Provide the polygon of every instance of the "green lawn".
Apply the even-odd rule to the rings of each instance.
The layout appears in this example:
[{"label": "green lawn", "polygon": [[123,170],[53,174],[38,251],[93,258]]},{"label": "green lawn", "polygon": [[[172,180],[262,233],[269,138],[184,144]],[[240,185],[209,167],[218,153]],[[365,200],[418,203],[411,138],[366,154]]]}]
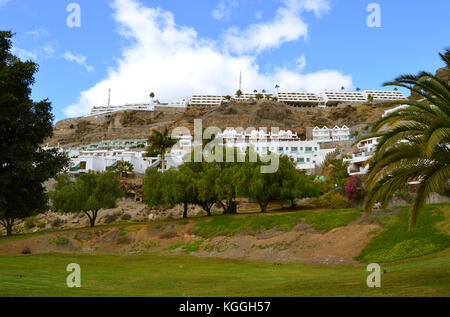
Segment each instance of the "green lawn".
[{"label": "green lawn", "polygon": [[[122,257],[118,256],[64,255],[55,254],[8,257],[0,257],[0,296],[240,296],[450,296],[450,251],[396,264],[383,265],[381,269],[387,269],[387,274],[382,274],[381,288],[371,289],[366,286],[367,273],[364,266],[352,267],[331,267],[286,263],[282,264],[254,262],[184,256],[162,256],[155,254]],[[68,274],[65,270],[67,265],[74,262],[81,265],[82,288],[70,290],[64,283]]]},{"label": "green lawn", "polygon": [[375,236],[356,258],[359,261],[364,263],[377,262],[377,263],[388,262],[420,256],[440,251],[450,247],[450,236],[448,230],[448,226],[450,222],[450,204],[446,203],[440,204],[432,204],[427,206],[420,216],[417,224],[413,231],[408,230],[409,207],[402,207],[402,211],[397,216],[381,217],[377,217],[385,230]]}]

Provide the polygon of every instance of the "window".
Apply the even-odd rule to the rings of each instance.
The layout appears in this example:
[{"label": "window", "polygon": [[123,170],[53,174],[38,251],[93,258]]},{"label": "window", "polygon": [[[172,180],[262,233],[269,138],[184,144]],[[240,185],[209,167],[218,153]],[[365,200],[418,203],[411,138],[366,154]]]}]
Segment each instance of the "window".
[{"label": "window", "polygon": [[283,152],[283,147],[279,147],[278,150],[279,152]]},{"label": "window", "polygon": [[297,161],[299,163],[304,163],[304,158],[298,158]]},{"label": "window", "polygon": [[305,159],[308,161],[306,162],[310,162],[310,158]]},{"label": "window", "polygon": [[319,149],[316,147],[314,147],[314,150],[317,151]]},{"label": "window", "polygon": [[296,147],[292,147],[291,149],[293,152],[297,152],[298,148]]},{"label": "window", "polygon": [[86,161],[81,161],[80,164],[80,169],[85,170],[86,168]]},{"label": "window", "polygon": [[312,147],[307,147],[305,148],[306,152],[312,152]]}]

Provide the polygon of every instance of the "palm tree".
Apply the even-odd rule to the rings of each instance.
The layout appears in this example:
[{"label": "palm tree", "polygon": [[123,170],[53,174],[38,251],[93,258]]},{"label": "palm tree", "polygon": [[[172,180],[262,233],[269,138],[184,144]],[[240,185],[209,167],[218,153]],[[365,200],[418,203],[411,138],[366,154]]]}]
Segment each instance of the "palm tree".
[{"label": "palm tree", "polygon": [[[390,82],[385,83],[384,86],[396,86],[405,88],[419,95],[419,100],[400,100],[391,102],[387,105],[408,105],[404,108],[401,108],[382,118],[374,125],[372,135],[379,138],[376,152],[370,163],[367,185],[370,190],[364,207],[370,211],[378,201],[385,207],[388,200],[395,190],[410,180],[419,180],[410,212],[409,224],[410,230],[416,225],[418,218],[431,194],[440,191],[450,179],[450,96],[449,83],[442,80],[430,73],[422,71],[417,75],[403,75]],[[445,54],[439,54],[450,72],[450,50],[446,49]]]},{"label": "palm tree", "polygon": [[257,92],[258,94],[258,90],[256,88],[253,92],[256,94]]},{"label": "palm tree", "polygon": [[237,90],[236,94],[237,98],[240,98],[242,95],[242,91],[241,90]]},{"label": "palm tree", "polygon": [[155,98],[155,93],[153,92],[152,91],[149,95],[149,96],[153,101],[154,96]]},{"label": "palm tree", "polygon": [[361,89],[360,88],[356,88],[356,90],[358,93]]},{"label": "palm tree", "polygon": [[146,153],[153,153],[158,152],[161,156],[161,167],[164,172],[165,168],[165,155],[168,149],[172,148],[177,142],[174,138],[170,137],[168,128],[166,127],[162,133],[157,130],[153,130],[151,135],[148,140],[148,144],[150,144],[146,149]]},{"label": "palm tree", "polygon": [[343,87],[342,85],[341,90],[344,91],[345,89],[344,85]]},{"label": "palm tree", "polygon": [[123,176],[127,177],[127,175],[132,173],[134,169],[134,167],[130,162],[126,161],[119,161],[117,164],[117,168],[116,172],[120,174],[121,178]]},{"label": "palm tree", "polygon": [[278,96],[278,92],[280,91],[278,91],[280,87],[277,83],[275,86],[275,89],[277,90],[277,94]]}]

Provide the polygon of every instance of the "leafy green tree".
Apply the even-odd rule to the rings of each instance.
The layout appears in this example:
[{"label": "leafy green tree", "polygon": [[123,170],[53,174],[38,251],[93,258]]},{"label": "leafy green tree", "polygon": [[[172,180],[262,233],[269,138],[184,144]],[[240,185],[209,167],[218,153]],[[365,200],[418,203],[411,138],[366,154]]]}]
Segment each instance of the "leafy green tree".
[{"label": "leafy green tree", "polygon": [[106,173],[89,173],[81,175],[73,182],[67,174],[62,174],[57,177],[57,182],[54,186],[54,191],[50,192],[50,196],[52,200],[52,211],[68,213],[83,212],[89,218],[90,226],[94,227],[100,209],[105,208],[115,208],[117,199],[124,195],[119,185],[119,177],[114,173],[108,172]]},{"label": "leafy green tree", "polygon": [[193,181],[194,176],[192,172],[188,169],[182,166],[180,166],[178,170],[172,168],[163,174],[162,179],[162,199],[165,203],[173,206],[179,204],[183,204],[183,218],[187,218],[188,206],[190,204],[196,204],[197,200],[197,190],[196,183],[197,182]]},{"label": "leafy green tree", "polygon": [[123,176],[127,177],[128,175],[133,173],[134,167],[130,162],[126,161],[119,161],[117,164],[117,168],[116,172],[122,177]]},{"label": "leafy green tree", "polygon": [[243,93],[242,92],[241,90],[237,90],[236,93],[236,95],[239,99],[241,97]]},{"label": "leafy green tree", "polygon": [[240,164],[239,176],[236,180],[238,188],[238,192],[240,196],[257,199],[261,212],[266,212],[269,202],[282,199],[282,192],[283,182],[291,173],[295,173],[295,166],[292,160],[288,157],[284,155],[279,157],[279,165],[277,170],[273,173],[261,173],[261,166],[268,164],[263,162],[262,158],[258,154],[256,163],[247,161],[244,163]]},{"label": "leafy green tree", "polygon": [[150,207],[153,207],[158,205],[163,204],[162,195],[162,177],[163,173],[159,172],[157,167],[147,169],[145,177],[143,179],[143,183],[142,188],[145,196],[143,201]]},{"label": "leafy green tree", "polygon": [[[419,100],[411,99],[390,102],[386,105],[407,105],[407,107],[399,109],[380,119],[373,127],[371,137],[379,137],[376,152],[372,160],[366,182],[369,191],[364,208],[370,211],[378,201],[385,206],[392,194],[409,180],[419,180],[410,213],[409,225],[411,230],[416,225],[419,215],[424,208],[426,202],[432,193],[441,191],[450,178],[450,94],[449,83],[428,72],[421,72],[416,75],[404,75],[384,84],[386,86],[395,86],[408,89],[414,94],[420,96]],[[445,53],[440,55],[450,73],[450,50],[447,49]]]},{"label": "leafy green tree", "polygon": [[336,191],[342,195],[346,194],[345,193],[345,187],[347,180],[349,176],[348,171],[348,163],[343,161],[342,159],[334,159],[332,158],[325,161],[323,165],[328,175],[325,182],[325,186],[327,191]]},{"label": "leafy green tree", "polygon": [[34,102],[30,97],[35,74],[38,70],[38,65],[31,61],[24,62],[15,56],[11,52],[13,34],[9,31],[0,31],[0,223],[5,229],[7,235],[11,235],[16,221],[48,210],[48,198],[42,185],[47,180],[53,177],[68,165],[68,158],[55,149],[45,150],[40,147],[46,139],[52,136],[53,130],[52,122],[54,118],[51,112],[51,104],[47,99],[39,102]]},{"label": "leafy green tree", "polygon": [[308,175],[303,171],[298,170],[294,170],[289,173],[287,173],[286,177],[282,181],[282,186],[280,190],[280,198],[287,201],[291,201],[291,208],[295,207],[295,200],[297,199],[318,197],[322,194],[323,190],[323,185],[319,182],[316,181],[316,175]]},{"label": "leafy green tree", "polygon": [[153,101],[154,96],[155,98],[155,93],[153,92],[152,91],[149,95],[149,96]]},{"label": "leafy green tree", "polygon": [[148,142],[150,144],[146,149],[147,155],[154,154],[155,152],[161,154],[161,167],[164,172],[165,170],[165,156],[166,152],[176,144],[177,140],[169,136],[169,131],[167,127],[162,132],[155,130],[152,131],[152,135],[149,137]]}]

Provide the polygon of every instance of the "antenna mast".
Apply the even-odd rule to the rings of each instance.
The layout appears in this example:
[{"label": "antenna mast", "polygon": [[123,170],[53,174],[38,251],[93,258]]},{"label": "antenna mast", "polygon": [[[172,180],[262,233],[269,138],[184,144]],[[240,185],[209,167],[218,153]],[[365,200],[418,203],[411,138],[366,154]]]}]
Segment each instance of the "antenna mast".
[{"label": "antenna mast", "polygon": [[239,90],[242,91],[241,89],[242,89],[241,85],[242,87],[242,71],[240,71],[239,84]]},{"label": "antenna mast", "polygon": [[110,105],[110,101],[111,89],[109,89],[108,92],[108,108]]}]

